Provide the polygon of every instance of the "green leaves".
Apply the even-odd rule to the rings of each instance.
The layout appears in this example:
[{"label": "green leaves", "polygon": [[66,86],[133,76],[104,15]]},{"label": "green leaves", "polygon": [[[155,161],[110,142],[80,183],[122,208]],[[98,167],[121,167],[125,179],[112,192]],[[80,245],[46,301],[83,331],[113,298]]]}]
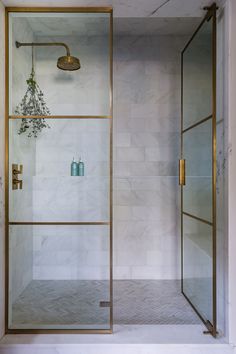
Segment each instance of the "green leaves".
[{"label": "green leaves", "polygon": [[[18,115],[29,116],[46,116],[50,115],[50,111],[47,106],[44,100],[44,95],[40,88],[35,79],[35,73],[32,67],[32,70],[29,79],[26,80],[27,85],[27,89],[25,94],[21,102],[17,106],[15,110],[14,114]],[[27,132],[29,137],[33,137],[37,138],[38,134],[45,128],[50,128],[45,119],[46,118],[23,118],[21,124],[18,134],[21,134]]]}]

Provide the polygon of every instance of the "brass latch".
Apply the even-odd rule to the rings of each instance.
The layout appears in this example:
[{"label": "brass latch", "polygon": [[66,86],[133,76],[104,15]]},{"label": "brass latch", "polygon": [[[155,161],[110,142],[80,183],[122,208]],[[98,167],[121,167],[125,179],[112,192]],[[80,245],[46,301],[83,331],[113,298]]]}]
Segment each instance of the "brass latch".
[{"label": "brass latch", "polygon": [[13,164],[12,165],[12,188],[13,190],[22,189],[23,185],[23,181],[21,180],[19,180],[18,175],[23,173],[23,165]]},{"label": "brass latch", "polygon": [[180,159],[179,162],[179,185],[183,186],[184,184],[185,186],[185,159]]}]

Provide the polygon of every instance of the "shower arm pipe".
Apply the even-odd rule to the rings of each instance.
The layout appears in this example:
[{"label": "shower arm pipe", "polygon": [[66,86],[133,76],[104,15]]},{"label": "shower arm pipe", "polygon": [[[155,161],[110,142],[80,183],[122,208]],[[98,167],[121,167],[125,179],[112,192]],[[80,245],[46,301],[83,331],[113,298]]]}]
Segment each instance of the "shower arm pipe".
[{"label": "shower arm pipe", "polygon": [[15,43],[17,48],[20,48],[22,46],[32,46],[30,47],[39,46],[61,46],[65,47],[67,54],[67,56],[70,56],[70,52],[69,48],[65,43],[61,42],[54,42],[50,43],[46,42],[36,43],[38,42],[24,43],[16,41]]}]

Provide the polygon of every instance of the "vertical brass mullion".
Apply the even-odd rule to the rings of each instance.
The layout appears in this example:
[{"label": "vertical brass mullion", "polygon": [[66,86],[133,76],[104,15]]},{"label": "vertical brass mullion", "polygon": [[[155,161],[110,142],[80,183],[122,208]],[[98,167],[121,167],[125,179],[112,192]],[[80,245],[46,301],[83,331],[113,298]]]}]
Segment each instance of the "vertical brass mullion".
[{"label": "vertical brass mullion", "polygon": [[[180,219],[181,223],[181,291],[183,294],[183,270],[184,272],[183,265],[183,254],[184,250],[183,237],[183,187],[181,184],[181,212],[180,210],[181,216],[180,214],[181,220]],[[180,158],[183,159],[183,116],[183,52],[181,52],[181,123],[180,121],[181,127],[181,144],[180,148],[181,150],[181,154]]]},{"label": "vertical brass mullion", "polygon": [[9,128],[8,124],[9,104],[9,44],[8,46],[9,40],[9,17],[7,9],[5,12],[5,333],[7,333],[8,326],[9,322],[8,310],[9,306]]},{"label": "vertical brass mullion", "polygon": [[110,58],[109,62],[110,68],[110,114],[111,118],[109,124],[110,122],[110,330],[113,331],[113,10],[110,14],[110,18],[109,45],[109,54]]},{"label": "vertical brass mullion", "polygon": [[212,275],[213,299],[212,304],[213,322],[212,334],[215,338],[217,335],[217,251],[216,228],[216,165],[217,161],[216,160],[216,12],[217,8],[215,3],[211,6],[212,18],[212,211],[213,233],[212,247],[213,263]]}]

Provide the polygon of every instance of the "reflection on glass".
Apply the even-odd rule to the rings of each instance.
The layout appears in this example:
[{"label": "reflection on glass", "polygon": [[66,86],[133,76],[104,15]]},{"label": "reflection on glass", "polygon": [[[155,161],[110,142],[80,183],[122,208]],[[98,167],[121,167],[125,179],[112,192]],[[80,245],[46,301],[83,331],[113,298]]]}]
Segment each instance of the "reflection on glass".
[{"label": "reflection on glass", "polygon": [[184,293],[188,298],[205,321],[208,320],[212,323],[212,247],[212,226],[191,218],[187,216],[183,216],[183,289]]},{"label": "reflection on glass", "polygon": [[10,227],[9,238],[10,245],[9,286],[9,327],[21,329],[25,328],[30,329],[38,328],[43,329],[110,329],[110,307],[101,307],[100,301],[110,301],[109,262],[110,247],[109,240],[109,226],[39,226],[19,225]]},{"label": "reflection on glass", "polygon": [[[11,119],[9,129],[9,168],[11,173],[12,164],[23,164],[23,175],[19,176],[23,181],[23,190],[12,190],[12,174],[10,173],[9,185],[10,213],[10,221],[90,221],[109,221],[109,189],[110,165],[109,161],[110,155],[110,143],[109,139],[110,119],[48,119],[51,129],[46,129],[36,138],[27,136],[27,133],[18,135],[21,119]],[[71,177],[71,163],[74,157],[78,163],[80,157],[84,164],[84,176]]]},{"label": "reflection on glass", "polygon": [[183,189],[183,211],[208,221],[212,221],[212,119],[209,120],[187,131],[183,135],[183,155],[186,161],[186,184]]},{"label": "reflection on glass", "polygon": [[41,42],[48,43],[63,42],[69,47],[71,55],[80,59],[81,69],[74,71],[66,71],[58,69],[57,64],[58,57],[66,57],[66,49],[60,46],[34,47],[34,59],[35,79],[44,95],[44,99],[51,115],[110,115],[110,92],[109,88],[110,82],[109,37],[110,13],[93,13],[89,14],[83,13],[10,13],[9,22],[9,63],[10,73],[9,111],[12,116],[21,101],[26,91],[26,81],[30,76],[32,65],[32,47],[16,47],[15,41],[26,43],[33,42],[39,43]]},{"label": "reflection on glass", "polygon": [[183,55],[183,129],[185,129],[206,117],[212,114],[212,39],[212,18],[210,21],[206,21],[185,51]]}]

